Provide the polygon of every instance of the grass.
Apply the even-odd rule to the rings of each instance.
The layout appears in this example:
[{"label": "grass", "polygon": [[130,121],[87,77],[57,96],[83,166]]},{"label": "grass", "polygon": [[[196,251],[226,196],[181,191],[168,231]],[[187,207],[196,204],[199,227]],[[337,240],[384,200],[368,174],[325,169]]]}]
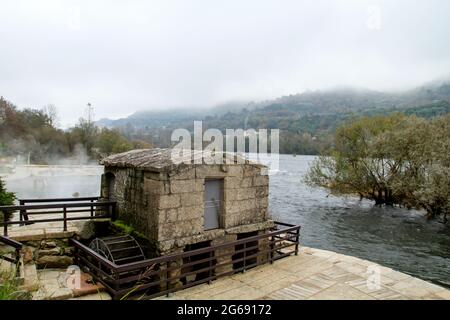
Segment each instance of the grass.
[{"label": "grass", "polygon": [[112,222],[112,223],[116,228],[120,229],[123,233],[132,235],[136,236],[140,238],[147,239],[147,237],[143,234],[138,231],[137,231],[131,226],[125,223],[124,221],[120,220],[117,220]]},{"label": "grass", "polygon": [[4,271],[0,273],[0,300],[14,300],[18,299],[21,294],[16,283],[15,278],[16,272],[14,267],[14,271]]},{"label": "grass", "polygon": [[132,226],[128,225],[124,222],[121,220],[117,220],[112,222],[112,224],[116,227],[122,232],[126,234],[130,234],[136,231],[134,229]]}]

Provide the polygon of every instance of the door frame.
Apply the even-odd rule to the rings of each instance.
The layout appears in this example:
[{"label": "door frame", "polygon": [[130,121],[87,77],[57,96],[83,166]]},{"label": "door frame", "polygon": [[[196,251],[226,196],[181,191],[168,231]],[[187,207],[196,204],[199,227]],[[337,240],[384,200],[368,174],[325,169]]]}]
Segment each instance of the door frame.
[{"label": "door frame", "polygon": [[203,217],[205,220],[205,212],[206,210],[205,205],[206,189],[206,185],[207,181],[219,181],[220,183],[220,205],[218,215],[218,228],[209,229],[205,229],[205,223],[203,223],[203,225],[204,231],[215,230],[223,228],[224,224],[224,218],[223,220],[224,214],[224,200],[225,194],[224,189],[225,181],[224,177],[206,177],[204,180],[204,189],[203,204],[204,208],[203,213]]}]

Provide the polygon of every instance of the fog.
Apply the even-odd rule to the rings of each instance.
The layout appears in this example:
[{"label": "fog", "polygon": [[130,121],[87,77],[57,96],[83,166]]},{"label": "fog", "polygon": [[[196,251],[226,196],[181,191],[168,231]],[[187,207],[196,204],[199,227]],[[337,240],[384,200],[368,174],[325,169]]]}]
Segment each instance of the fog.
[{"label": "fog", "polygon": [[361,0],[269,1],[259,0],[237,1],[208,1],[204,0],[154,1],[25,1],[2,1],[0,15],[0,95],[22,107],[40,107],[50,103],[58,108],[61,125],[66,127],[75,123],[89,102],[95,107],[95,119],[104,117],[115,118],[128,115],[136,110],[189,107],[203,107],[236,100],[261,100],[311,89],[325,89],[337,86],[355,86],[381,90],[401,90],[448,76],[450,68],[450,49],[448,19],[450,12],[450,2],[443,0],[420,1],[406,0]]},{"label": "fog", "polygon": [[42,166],[30,165],[19,165],[15,167],[13,172],[3,175],[8,190],[15,192],[18,199],[41,198],[62,198],[81,197],[100,196],[100,187],[101,175],[103,172],[103,166],[93,165],[88,166],[86,165],[81,166],[67,165]]}]

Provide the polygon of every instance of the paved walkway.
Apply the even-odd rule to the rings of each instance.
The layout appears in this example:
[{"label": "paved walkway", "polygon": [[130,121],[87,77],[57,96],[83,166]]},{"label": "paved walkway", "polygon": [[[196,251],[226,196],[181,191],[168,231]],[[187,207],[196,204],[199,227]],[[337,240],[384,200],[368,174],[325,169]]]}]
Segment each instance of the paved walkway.
[{"label": "paved walkway", "polygon": [[93,284],[91,276],[83,272],[79,273],[79,282],[78,284],[74,273],[70,273],[65,269],[46,269],[46,270],[37,270],[37,291],[32,293],[32,299],[35,300],[98,300],[111,300],[111,297],[108,293],[104,292],[104,287],[100,284]]},{"label": "paved walkway", "polygon": [[247,300],[260,299],[292,299],[296,300],[333,299],[383,300],[400,299],[450,299],[450,291],[441,287],[365,260],[328,251],[303,247],[298,255],[279,260],[274,263],[258,267],[243,273],[219,279],[209,284],[205,284],[183,290],[175,293],[168,298],[162,297],[157,299],[225,299],[243,299]]}]

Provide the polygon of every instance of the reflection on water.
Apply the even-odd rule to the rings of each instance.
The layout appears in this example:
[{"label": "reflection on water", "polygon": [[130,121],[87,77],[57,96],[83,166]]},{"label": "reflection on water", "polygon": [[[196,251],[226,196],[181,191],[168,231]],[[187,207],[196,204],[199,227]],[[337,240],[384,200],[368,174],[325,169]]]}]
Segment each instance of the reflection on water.
[{"label": "reflection on water", "polygon": [[[370,260],[395,269],[450,288],[450,228],[436,221],[427,221],[421,212],[397,208],[384,208],[374,207],[370,201],[359,201],[359,199],[330,196],[323,190],[307,188],[302,181],[302,177],[314,157],[281,155],[278,173],[270,176],[270,206],[272,214],[276,219],[302,225],[301,241],[304,245],[338,252]],[[72,170],[69,175],[63,170],[64,176],[56,176],[54,169],[49,177],[42,174],[7,180],[7,187],[21,198],[46,197],[69,197],[77,192],[81,196],[99,196],[101,166]]]}]

